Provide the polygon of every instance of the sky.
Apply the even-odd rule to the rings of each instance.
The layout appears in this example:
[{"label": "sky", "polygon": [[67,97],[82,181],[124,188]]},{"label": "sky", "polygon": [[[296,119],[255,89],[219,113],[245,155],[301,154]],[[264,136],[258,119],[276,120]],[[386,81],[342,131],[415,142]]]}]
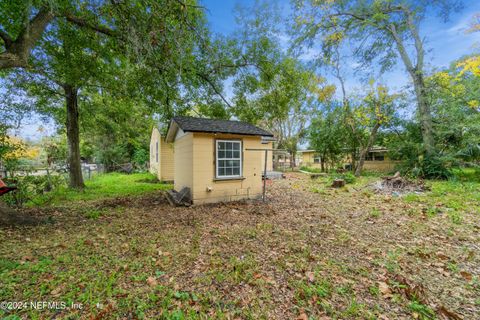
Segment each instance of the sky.
[{"label": "sky", "polygon": [[[463,56],[474,52],[474,45],[480,46],[480,32],[468,35],[464,32],[470,20],[475,13],[480,13],[480,0],[466,0],[464,9],[458,13],[454,13],[446,23],[435,17],[426,17],[420,28],[422,36],[426,38],[426,48],[430,50],[427,53],[426,62],[430,70],[448,67],[451,62]],[[206,14],[211,30],[215,33],[226,35],[232,34],[236,28],[234,8],[238,5],[249,7],[253,4],[255,0],[198,0],[206,9]],[[15,132],[26,139],[37,140],[42,135],[54,133],[53,125],[41,123],[38,117],[33,116]],[[394,90],[400,90],[409,83],[408,77],[403,67],[399,64],[393,70],[382,77],[381,81]],[[358,88],[359,84],[358,80],[350,76],[347,80],[347,88],[352,89]],[[278,2],[283,12],[290,12],[289,1],[282,0]],[[231,94],[232,90],[228,85],[232,82],[228,82],[226,89],[227,96]],[[336,82],[330,76],[324,75],[329,82]],[[41,125],[44,131],[40,134],[37,130]]]}]

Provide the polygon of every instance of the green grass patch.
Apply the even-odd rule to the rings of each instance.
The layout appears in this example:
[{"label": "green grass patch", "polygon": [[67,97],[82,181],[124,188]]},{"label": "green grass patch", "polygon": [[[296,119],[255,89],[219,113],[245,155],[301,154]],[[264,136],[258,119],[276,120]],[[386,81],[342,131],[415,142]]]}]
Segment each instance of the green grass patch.
[{"label": "green grass patch", "polygon": [[323,171],[319,168],[308,167],[306,166],[302,166],[298,169],[301,171],[304,171],[312,173],[320,173]]},{"label": "green grass patch", "polygon": [[[172,184],[164,184],[160,182],[154,183],[155,176],[149,173],[137,173],[131,174],[109,173],[96,176],[90,180],[85,181],[86,188],[81,191],[73,190],[63,186],[46,194],[38,196],[31,200],[28,204],[29,206],[53,204],[54,205],[72,201],[84,201],[127,196],[135,196],[159,190],[167,190],[172,188]],[[93,213],[91,218],[101,216]]]}]

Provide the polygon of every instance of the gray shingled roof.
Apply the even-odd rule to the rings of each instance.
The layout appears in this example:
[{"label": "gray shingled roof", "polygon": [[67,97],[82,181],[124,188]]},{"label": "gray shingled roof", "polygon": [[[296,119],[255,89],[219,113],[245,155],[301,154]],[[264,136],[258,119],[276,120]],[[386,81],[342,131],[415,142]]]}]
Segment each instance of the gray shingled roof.
[{"label": "gray shingled roof", "polygon": [[240,121],[224,120],[200,118],[192,117],[179,116],[172,118],[184,132],[206,132],[219,133],[240,134],[245,135],[266,136],[273,137],[273,134],[252,124]]}]

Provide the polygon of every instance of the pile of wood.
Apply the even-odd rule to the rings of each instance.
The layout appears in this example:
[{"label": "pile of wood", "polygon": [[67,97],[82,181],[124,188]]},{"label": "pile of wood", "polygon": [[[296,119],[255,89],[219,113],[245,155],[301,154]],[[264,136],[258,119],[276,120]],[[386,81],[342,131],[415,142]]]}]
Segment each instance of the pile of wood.
[{"label": "pile of wood", "polygon": [[388,176],[382,177],[382,180],[374,185],[374,189],[378,192],[387,193],[400,193],[421,192],[428,191],[429,187],[426,186],[422,180],[415,180],[417,181],[410,180],[401,176],[400,172],[396,172],[393,176]]},{"label": "pile of wood", "polygon": [[190,188],[186,187],[184,187],[178,192],[174,190],[168,190],[165,194],[168,201],[172,206],[190,206],[192,202],[191,197],[191,193]]}]

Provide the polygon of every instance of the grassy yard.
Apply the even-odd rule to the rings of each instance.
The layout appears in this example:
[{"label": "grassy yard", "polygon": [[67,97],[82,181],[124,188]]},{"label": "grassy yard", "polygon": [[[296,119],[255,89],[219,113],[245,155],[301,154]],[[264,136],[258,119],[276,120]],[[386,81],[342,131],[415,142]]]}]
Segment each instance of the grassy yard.
[{"label": "grassy yard", "polygon": [[[147,194],[132,197],[122,188],[117,186],[124,177],[101,178],[112,187],[105,187],[101,180],[92,181],[83,195],[62,193],[48,210],[32,210],[32,214],[51,218],[49,223],[38,226],[0,230],[0,301],[60,301],[83,308],[0,310],[0,317],[42,319],[46,318],[83,319],[153,318],[160,319],[430,319],[440,318],[477,319],[480,312],[480,183],[459,181],[428,182],[432,190],[423,194],[395,196],[374,193],[368,186],[379,178],[372,175],[354,180],[342,189],[330,189],[331,176],[312,179],[301,173],[289,173],[286,179],[267,183],[269,203],[246,202],[177,208],[169,207],[158,190],[165,186],[145,183]],[[132,193],[139,194],[140,177],[127,176]],[[92,192],[105,199],[95,201]],[[73,199],[67,207],[62,200]]]},{"label": "grassy yard", "polygon": [[75,191],[65,187],[61,187],[53,191],[33,199],[29,204],[35,206],[49,204],[63,204],[67,202],[87,201],[92,200],[98,200],[115,197],[119,197],[140,195],[144,195],[154,191],[171,189],[171,185],[167,184],[163,184],[158,181],[155,176],[149,173],[136,173],[132,174],[111,173],[107,174],[101,174],[93,177],[93,179],[85,181],[86,188],[82,191]]}]

